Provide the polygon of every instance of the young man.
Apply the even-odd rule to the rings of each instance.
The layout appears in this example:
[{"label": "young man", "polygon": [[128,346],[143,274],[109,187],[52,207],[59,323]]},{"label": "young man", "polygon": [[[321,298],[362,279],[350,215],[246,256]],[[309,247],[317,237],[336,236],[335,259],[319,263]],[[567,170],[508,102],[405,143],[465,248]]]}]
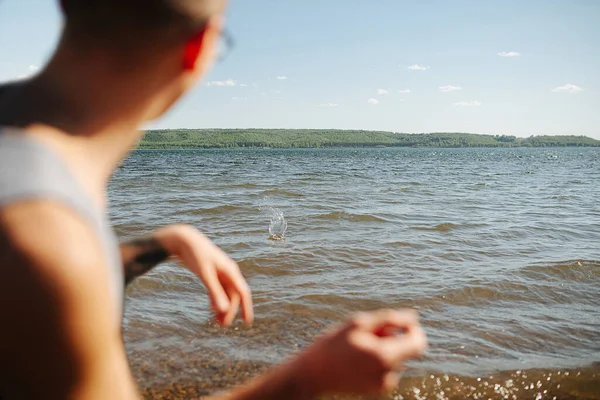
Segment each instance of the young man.
[{"label": "young man", "polygon": [[[139,397],[128,366],[120,330],[124,284],[169,257],[175,257],[205,282],[218,320],[227,327],[234,319],[241,305],[245,322],[253,321],[251,294],[236,264],[192,226],[169,226],[157,230],[152,236],[119,246],[106,218],[106,186],[114,169],[140,138],[139,127],[162,114],[203,75],[214,60],[226,0],[62,0],[66,21],[60,44],[47,66],[34,78],[0,88],[0,322],[2,329],[0,344],[0,397],[4,399],[135,399]],[[427,344],[416,314],[410,311],[382,311],[357,315],[347,323],[332,330],[292,360],[227,396],[232,399],[304,399],[332,392],[368,393],[392,389],[399,380],[398,370],[406,359],[420,356]]]}]

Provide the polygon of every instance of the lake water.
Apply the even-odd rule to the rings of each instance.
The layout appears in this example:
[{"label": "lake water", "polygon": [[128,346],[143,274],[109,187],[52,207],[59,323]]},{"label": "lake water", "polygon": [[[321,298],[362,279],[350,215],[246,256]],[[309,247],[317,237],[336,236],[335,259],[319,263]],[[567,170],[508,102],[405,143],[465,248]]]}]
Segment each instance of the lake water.
[{"label": "lake water", "polygon": [[[573,148],[565,149],[363,149],[204,151],[138,151],[129,156],[110,184],[111,218],[121,238],[148,232],[159,225],[184,222],[195,225],[238,261],[253,290],[257,319],[252,329],[239,324],[226,331],[213,326],[204,288],[190,273],[174,264],[165,265],[140,279],[128,291],[124,332],[133,370],[142,388],[173,390],[170,398],[186,398],[188,390],[203,393],[241,381],[308,344],[326,326],[359,310],[408,307],[419,309],[431,346],[425,359],[410,364],[412,368],[396,395],[396,399],[493,398],[535,399],[550,398],[600,399],[600,173],[600,149]],[[270,219],[279,214],[284,216],[287,228],[284,240],[269,240]]]}]

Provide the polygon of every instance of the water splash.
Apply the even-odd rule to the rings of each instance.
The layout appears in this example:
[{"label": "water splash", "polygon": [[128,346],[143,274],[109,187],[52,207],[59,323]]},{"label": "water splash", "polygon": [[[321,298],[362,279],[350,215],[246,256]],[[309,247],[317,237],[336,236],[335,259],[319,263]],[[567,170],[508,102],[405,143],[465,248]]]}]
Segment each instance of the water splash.
[{"label": "water splash", "polygon": [[284,240],[287,229],[287,222],[282,211],[276,207],[269,206],[265,207],[261,207],[261,210],[267,214],[270,220],[269,229],[269,240]]}]

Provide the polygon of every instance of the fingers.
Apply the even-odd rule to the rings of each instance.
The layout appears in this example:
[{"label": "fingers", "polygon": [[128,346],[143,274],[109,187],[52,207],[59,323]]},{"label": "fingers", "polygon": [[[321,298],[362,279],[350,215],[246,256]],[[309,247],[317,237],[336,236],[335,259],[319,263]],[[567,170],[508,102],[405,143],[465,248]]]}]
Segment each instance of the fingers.
[{"label": "fingers", "polygon": [[367,313],[360,313],[351,321],[356,328],[373,333],[379,336],[389,336],[396,333],[408,332],[415,327],[419,325],[419,318],[417,312],[409,309],[410,310],[383,310]]},{"label": "fingers", "polygon": [[244,321],[249,324],[253,322],[254,318],[253,305],[251,292],[249,287],[246,281],[239,270],[236,263],[235,273],[233,278],[233,282],[235,286],[241,300],[242,309]]},{"label": "fingers", "polygon": [[233,323],[238,313],[239,309],[240,301],[240,296],[234,292],[229,295],[230,303],[230,307],[227,313],[223,317],[221,322],[223,326],[228,327]]},{"label": "fingers", "polygon": [[211,268],[207,269],[203,269],[200,274],[200,278],[204,283],[209,293],[210,298],[213,305],[217,314],[225,314],[229,312],[230,306],[230,302],[228,297],[218,278],[215,270]]},{"label": "fingers", "polygon": [[218,271],[218,276],[220,283],[225,290],[230,301],[230,307],[224,320],[223,325],[228,326],[234,321],[239,309],[241,303],[244,320],[247,323],[253,323],[253,309],[251,293],[247,283],[240,271],[237,263],[225,256],[221,259],[217,261],[219,265],[214,268]]},{"label": "fingers", "polygon": [[395,371],[391,371],[384,375],[383,379],[382,388],[381,388],[383,392],[390,392],[395,389],[398,385],[401,378],[402,374]]},{"label": "fingers", "polygon": [[405,334],[400,336],[383,338],[380,343],[380,350],[389,364],[390,365],[394,365],[408,359],[417,358],[421,357],[424,353],[428,346],[425,331],[419,326],[415,326]]},{"label": "fingers", "polygon": [[254,316],[252,298],[250,290],[245,280],[240,273],[237,269],[222,278],[225,282],[226,290],[232,303],[230,308],[234,308],[233,299],[238,303],[234,305],[236,314],[241,303],[243,317],[244,321],[249,324],[253,322]]},{"label": "fingers", "polygon": [[416,358],[421,357],[427,348],[427,342],[426,335],[419,323],[418,314],[413,310],[382,310],[376,312],[360,314],[354,318],[352,324],[353,328],[368,332],[380,338],[374,343],[384,365],[392,367],[407,359]]}]

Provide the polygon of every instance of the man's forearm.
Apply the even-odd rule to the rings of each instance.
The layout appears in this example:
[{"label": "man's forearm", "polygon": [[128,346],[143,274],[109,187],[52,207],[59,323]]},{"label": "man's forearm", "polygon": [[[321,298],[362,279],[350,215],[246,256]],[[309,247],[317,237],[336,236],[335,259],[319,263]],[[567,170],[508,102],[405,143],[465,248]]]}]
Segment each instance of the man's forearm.
[{"label": "man's forearm", "polygon": [[296,359],[288,363],[273,369],[262,376],[252,381],[246,386],[234,390],[222,396],[212,397],[209,400],[309,400],[316,399],[320,394],[316,387],[316,382],[310,378],[306,370],[307,365],[300,359]]},{"label": "man's forearm", "polygon": [[146,236],[122,243],[120,247],[123,261],[125,281],[126,285],[130,283],[136,278],[146,273],[169,258],[169,252],[163,247],[159,241],[151,236]]}]

